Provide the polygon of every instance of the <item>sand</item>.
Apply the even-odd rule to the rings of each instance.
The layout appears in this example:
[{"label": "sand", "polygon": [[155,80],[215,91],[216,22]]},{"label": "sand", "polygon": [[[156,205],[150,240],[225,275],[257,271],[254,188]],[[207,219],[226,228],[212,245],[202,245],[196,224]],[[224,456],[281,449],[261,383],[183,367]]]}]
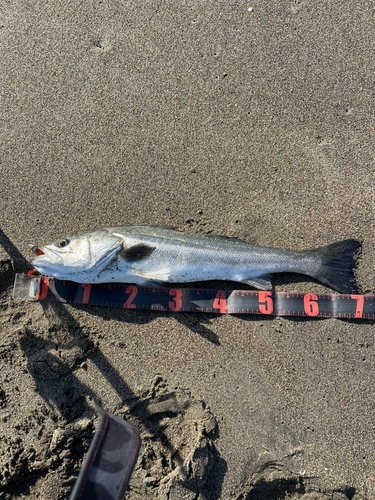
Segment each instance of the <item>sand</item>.
[{"label": "sand", "polygon": [[[131,420],[140,430],[144,444],[125,498],[134,499],[248,500],[257,498],[354,499],[375,498],[374,395],[374,321],[324,320],[129,311],[106,308],[11,301],[11,290],[15,272],[27,272],[32,257],[26,243],[44,244],[81,230],[110,225],[138,224],[167,225],[191,232],[235,236],[257,245],[297,249],[311,248],[349,237],[364,241],[357,275],[362,293],[375,293],[374,252],[374,10],[372,2],[362,1],[163,1],[3,1],[0,10],[1,73],[0,78],[0,248],[1,272],[0,319],[0,498],[67,499],[99,421],[98,406]],[[274,277],[275,290],[330,293],[328,288],[301,276]],[[129,415],[132,403],[148,411]]]}]

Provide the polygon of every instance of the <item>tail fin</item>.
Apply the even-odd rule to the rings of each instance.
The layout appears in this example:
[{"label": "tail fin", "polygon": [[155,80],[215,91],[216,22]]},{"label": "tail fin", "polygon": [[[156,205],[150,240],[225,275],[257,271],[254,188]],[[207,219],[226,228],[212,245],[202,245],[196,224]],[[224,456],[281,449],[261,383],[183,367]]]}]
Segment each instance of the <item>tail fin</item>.
[{"label": "tail fin", "polygon": [[353,239],[346,240],[315,249],[311,252],[316,257],[321,259],[321,266],[319,272],[314,277],[321,282],[327,285],[331,288],[341,293],[354,294],[358,293],[358,287],[355,280],[354,271],[356,264],[356,258],[361,248],[361,243]]}]

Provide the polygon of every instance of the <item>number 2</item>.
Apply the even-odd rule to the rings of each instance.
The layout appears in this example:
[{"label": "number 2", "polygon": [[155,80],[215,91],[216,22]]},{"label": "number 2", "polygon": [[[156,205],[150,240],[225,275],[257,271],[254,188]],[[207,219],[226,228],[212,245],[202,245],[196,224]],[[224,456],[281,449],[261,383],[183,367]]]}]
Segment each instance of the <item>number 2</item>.
[{"label": "number 2", "polygon": [[132,285],[126,288],[125,292],[130,294],[129,298],[126,301],[123,306],[123,308],[135,309],[136,307],[136,305],[131,303],[137,294],[138,290],[136,286]]}]

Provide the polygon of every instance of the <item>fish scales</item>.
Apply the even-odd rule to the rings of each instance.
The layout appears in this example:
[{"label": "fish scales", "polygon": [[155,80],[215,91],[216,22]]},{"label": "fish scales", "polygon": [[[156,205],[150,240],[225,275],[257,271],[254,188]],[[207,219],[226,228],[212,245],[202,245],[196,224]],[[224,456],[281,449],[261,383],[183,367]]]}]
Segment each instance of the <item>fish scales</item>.
[{"label": "fish scales", "polygon": [[312,250],[299,251],[265,247],[257,247],[240,240],[218,236],[184,233],[170,228],[154,226],[121,226],[97,229],[63,238],[43,247],[29,246],[39,251],[32,263],[39,272],[60,279],[64,279],[84,283],[95,283],[114,282],[144,284],[177,283],[213,280],[230,280],[249,284],[261,289],[271,289],[271,274],[281,272],[294,272],[311,276],[334,289],[346,293],[356,293],[357,289],[354,275],[355,259],[360,249],[360,243],[355,240],[346,240]]},{"label": "fish scales", "polygon": [[[318,263],[311,257],[306,259],[303,252],[287,251],[262,247],[252,247],[248,244],[239,240],[212,236],[206,237],[199,235],[181,233],[179,237],[175,238],[176,231],[164,230],[162,238],[153,231],[148,232],[139,228],[142,237],[136,232],[131,236],[126,238],[126,244],[130,246],[145,242],[152,247],[157,247],[148,260],[131,266],[132,272],[136,273],[140,271],[173,266],[168,278],[168,282],[185,282],[188,271],[192,281],[211,280],[222,279],[224,275],[229,279],[241,281],[263,274],[275,272],[290,271],[299,272],[302,268],[312,273],[318,269]],[[108,268],[107,277],[113,272],[113,268]],[[126,228],[124,228],[116,234],[126,233]],[[185,263],[190,267],[186,271]],[[98,279],[104,279],[103,275]]]}]

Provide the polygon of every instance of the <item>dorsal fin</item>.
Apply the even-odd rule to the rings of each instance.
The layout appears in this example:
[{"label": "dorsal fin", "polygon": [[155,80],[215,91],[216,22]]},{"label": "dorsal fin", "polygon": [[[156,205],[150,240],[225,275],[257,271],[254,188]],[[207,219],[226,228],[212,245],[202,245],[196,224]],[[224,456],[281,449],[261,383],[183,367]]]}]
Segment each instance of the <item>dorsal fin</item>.
[{"label": "dorsal fin", "polygon": [[244,241],[240,239],[241,238],[235,237],[231,237],[223,235],[207,234],[202,234],[202,236],[212,237],[217,238],[225,239],[225,240]]},{"label": "dorsal fin", "polygon": [[173,227],[164,225],[149,225],[146,227],[157,228],[171,230],[177,231],[180,232],[182,232],[178,230]]}]

